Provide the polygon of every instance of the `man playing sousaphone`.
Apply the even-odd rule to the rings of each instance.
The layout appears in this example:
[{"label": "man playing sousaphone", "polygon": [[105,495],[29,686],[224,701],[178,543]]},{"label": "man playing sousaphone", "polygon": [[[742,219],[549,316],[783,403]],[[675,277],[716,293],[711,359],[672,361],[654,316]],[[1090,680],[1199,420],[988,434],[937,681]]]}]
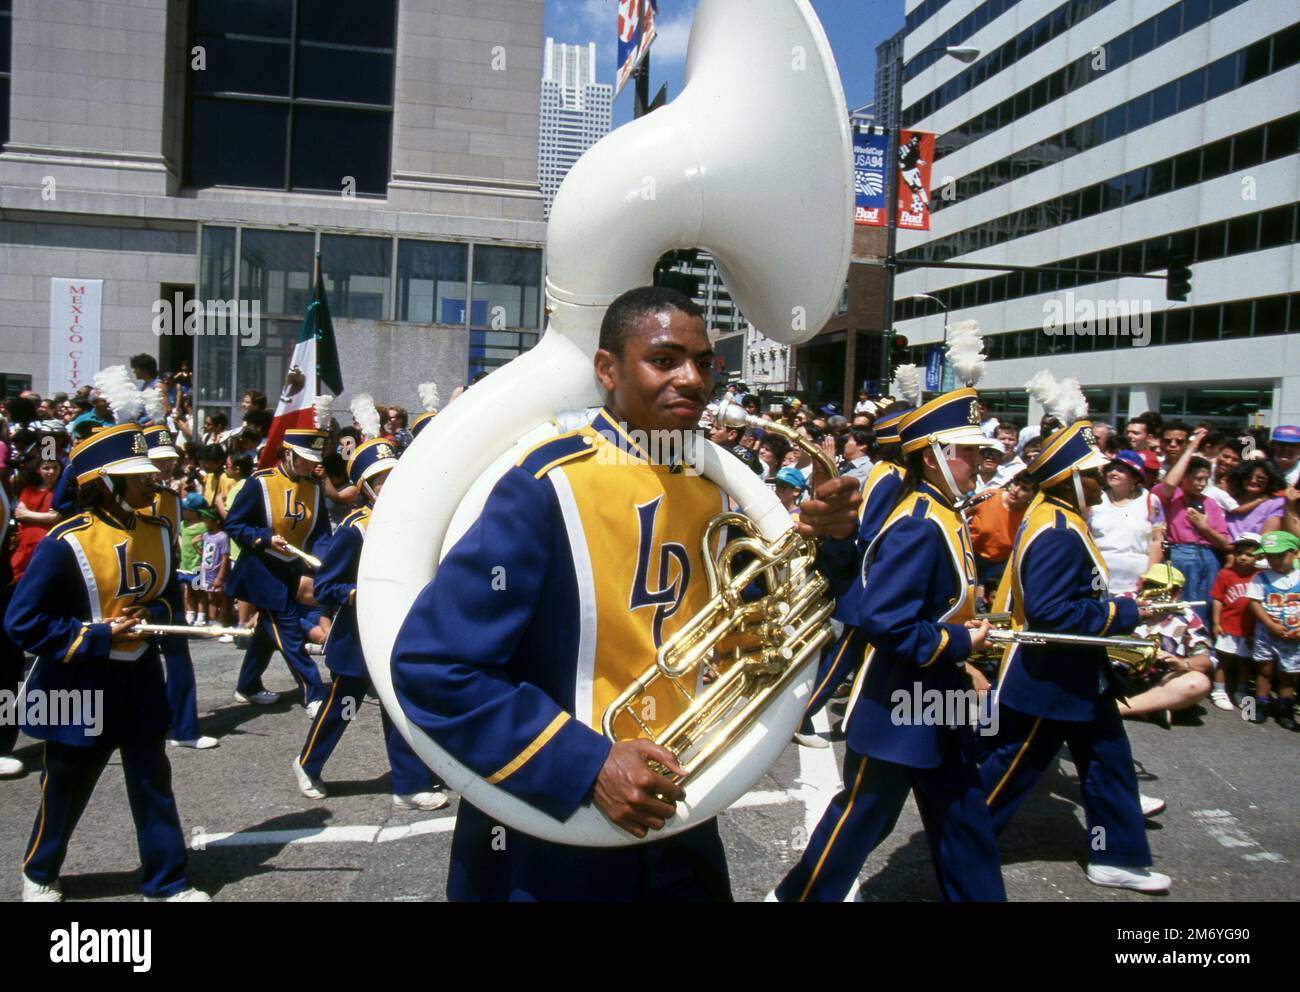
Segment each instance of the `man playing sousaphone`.
[{"label": "man playing sousaphone", "polygon": [[[409,612],[392,652],[393,688],[408,719],[486,781],[562,821],[590,802],[614,823],[641,839],[664,827],[685,791],[647,765],[652,761],[679,773],[677,756],[649,740],[610,741],[596,729],[609,703],[649,664],[659,646],[701,609],[709,597],[700,555],[705,527],[728,503],[718,486],[671,457],[654,458],[655,439],[695,430],[712,388],[713,353],[699,306],[675,290],[643,287],[618,297],[604,315],[594,366],[607,403],[591,424],[535,446],[498,481],[477,521],[450,551]],[[556,845],[507,828],[462,800],[454,833],[448,889],[451,900],[729,900],[731,885],[715,820],[642,845],[603,849]],[[854,532],[857,482],[839,478],[817,486],[815,498],[803,504],[800,532],[846,538]],[[683,703],[665,691],[643,715],[655,731],[667,725]]]}]

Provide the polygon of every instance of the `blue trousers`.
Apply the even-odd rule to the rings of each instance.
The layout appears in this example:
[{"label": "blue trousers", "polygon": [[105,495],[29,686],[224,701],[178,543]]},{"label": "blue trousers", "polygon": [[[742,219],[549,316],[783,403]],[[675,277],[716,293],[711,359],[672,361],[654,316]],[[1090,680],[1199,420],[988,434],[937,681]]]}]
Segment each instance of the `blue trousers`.
[{"label": "blue trousers", "polygon": [[[357,714],[371,683],[368,677],[335,674],[329,695],[311,725],[298,762],[312,778],[319,778],[328,759],[351,721]],[[381,715],[386,747],[392,773],[392,791],[394,795],[408,795],[431,790],[435,784],[435,775],[417,756],[381,707]]]},{"label": "blue trousers", "polygon": [[1069,747],[1078,772],[1090,844],[1089,861],[1094,864],[1128,868],[1147,868],[1152,860],[1138,796],[1138,785],[1129,742],[1114,700],[1104,699],[1099,705],[1099,716],[1091,723],[1061,721],[1032,717],[1001,704],[999,733],[980,767],[995,832],[999,834],[1056,756],[1063,742]]},{"label": "blue trousers", "polygon": [[980,780],[973,758],[973,742],[954,741],[954,754],[936,769],[916,768],[870,758],[848,749],[844,767],[844,788],[832,799],[800,859],[775,890],[781,902],[823,901],[840,902],[846,897],[871,852],[893,830],[910,791],[915,794],[944,900],[951,901],[1006,901],[998,851]]},{"label": "blue trousers", "polygon": [[500,825],[463,799],[458,808],[449,868],[447,893],[450,901],[548,901],[625,903],[728,902],[732,900],[725,854],[715,819],[662,840],[615,848],[587,848],[549,843]]},{"label": "blue trousers", "polygon": [[805,710],[800,732],[810,734],[814,732],[812,718],[828,703],[837,687],[853,674],[861,664],[867,645],[864,637],[856,627],[846,627],[840,641],[829,648],[821,659],[815,680],[813,693]]},{"label": "blue trousers", "polygon": [[70,838],[113,751],[120,750],[128,798],[135,825],[142,867],[141,890],[148,897],[168,896],[189,887],[186,846],[171,786],[171,773],[162,737],[131,734],[120,742],[83,747],[48,741],[45,745],[41,783],[41,801],[22,869],[31,880],[49,885],[58,879]]},{"label": "blue trousers", "polygon": [[260,608],[257,623],[242,664],[237,683],[237,691],[245,695],[263,690],[262,677],[274,651],[280,650],[298,686],[304,705],[325,699],[326,692],[315,662],[306,654],[299,613],[295,608],[283,612]]},{"label": "blue trousers", "polygon": [[[0,628],[0,692],[7,692],[16,696],[23,675],[24,655]],[[0,756],[7,756],[12,752],[17,741],[19,732],[18,721],[16,716],[12,723],[0,723]]]},{"label": "blue trousers", "polygon": [[1207,546],[1191,544],[1172,544],[1170,551],[1170,563],[1184,575],[1185,581],[1182,598],[1191,601],[1205,601],[1206,605],[1194,609],[1208,628],[1211,624],[1210,591],[1221,567],[1218,557],[1212,549]]},{"label": "blue trousers", "polygon": [[166,675],[166,689],[170,723],[169,737],[174,740],[194,740],[200,736],[197,708],[196,679],[188,646],[182,643],[179,647],[163,649]]}]

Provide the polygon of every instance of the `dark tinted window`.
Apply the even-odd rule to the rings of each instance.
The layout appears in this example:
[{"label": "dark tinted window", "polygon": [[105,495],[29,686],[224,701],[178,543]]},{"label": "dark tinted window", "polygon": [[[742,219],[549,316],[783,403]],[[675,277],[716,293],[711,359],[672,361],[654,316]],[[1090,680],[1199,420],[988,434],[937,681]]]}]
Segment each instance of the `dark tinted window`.
[{"label": "dark tinted window", "polygon": [[[267,188],[282,188],[285,180],[285,148],[283,139],[290,111],[287,105],[198,99],[191,103],[190,142],[190,183],[195,186],[226,185]],[[250,135],[266,136],[253,145],[247,140]]]}]

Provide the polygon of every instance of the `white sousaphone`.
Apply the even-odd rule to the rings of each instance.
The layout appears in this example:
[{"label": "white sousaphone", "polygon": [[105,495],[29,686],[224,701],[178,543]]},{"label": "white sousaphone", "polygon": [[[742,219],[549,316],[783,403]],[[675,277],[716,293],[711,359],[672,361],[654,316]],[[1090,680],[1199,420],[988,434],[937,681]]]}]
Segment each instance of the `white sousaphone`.
[{"label": "white sousaphone", "polygon": [[[557,415],[599,405],[603,399],[592,365],[604,310],[620,293],[650,283],[654,265],[667,250],[698,247],[710,251],[742,313],[766,335],[788,344],[807,340],[831,317],[845,283],[852,244],[853,162],[847,109],[828,40],[808,0],[699,0],[687,55],[684,92],[669,105],[612,132],[579,159],[556,195],[548,231],[548,328],[538,345],[459,397],[424,430],[393,471],[374,509],[358,572],[358,620],[367,666],[384,707],[418,754],[457,792],[488,815],[543,840],[587,846],[620,846],[639,842],[589,805],[562,823],[480,777],[408,720],[393,692],[390,659],[399,628],[441,559],[473,524],[494,484],[527,448],[559,432]],[[655,839],[708,820],[741,796],[779,756],[801,717],[815,666],[815,655],[792,686],[731,748],[690,780],[687,799]],[[695,459],[770,542],[790,529],[791,519],[768,487],[740,461],[709,442],[701,442]]]}]

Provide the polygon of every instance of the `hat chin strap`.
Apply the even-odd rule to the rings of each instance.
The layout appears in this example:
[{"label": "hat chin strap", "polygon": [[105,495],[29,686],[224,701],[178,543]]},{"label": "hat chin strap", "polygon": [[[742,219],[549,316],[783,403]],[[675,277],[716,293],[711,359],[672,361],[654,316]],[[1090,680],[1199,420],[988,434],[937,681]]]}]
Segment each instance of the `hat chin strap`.
[{"label": "hat chin strap", "polygon": [[372,488],[368,480],[364,480],[360,483],[359,487],[364,494],[369,505],[373,507],[377,499],[377,495]]},{"label": "hat chin strap", "polygon": [[1081,475],[1077,468],[1071,467],[1071,478],[1078,503],[1079,513],[1084,514],[1087,510],[1087,504],[1081,480]]},{"label": "hat chin strap", "polygon": [[130,505],[124,498],[119,496],[113,484],[113,477],[105,473],[99,476],[99,480],[103,486],[107,489],[114,502],[120,507],[123,512],[129,516],[135,513],[135,508]]},{"label": "hat chin strap", "polygon": [[929,443],[934,454],[948,490],[949,498],[955,503],[966,494],[959,490],[951,473],[947,458],[939,441],[931,439]]}]

